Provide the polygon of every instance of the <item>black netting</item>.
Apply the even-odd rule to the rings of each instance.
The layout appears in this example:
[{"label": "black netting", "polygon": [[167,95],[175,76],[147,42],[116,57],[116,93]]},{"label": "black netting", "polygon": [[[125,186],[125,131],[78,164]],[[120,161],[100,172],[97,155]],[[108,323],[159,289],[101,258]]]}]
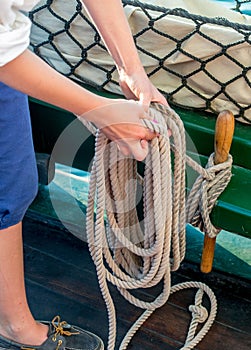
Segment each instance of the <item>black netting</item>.
[{"label": "black netting", "polygon": [[233,9],[242,13],[243,9],[243,6],[246,4],[251,2],[250,0],[235,0],[236,6],[235,4],[235,8],[234,6]]},{"label": "black netting", "polygon": [[[143,62],[149,63],[146,70],[149,77],[170,102],[181,106],[216,112],[227,107],[233,111],[237,119],[243,122],[251,123],[251,25],[232,22],[223,17],[206,17],[192,14],[181,8],[170,9],[136,1],[123,0],[124,10],[138,14],[140,25],[133,25],[133,33],[136,45]],[[29,15],[33,23],[31,39],[31,46],[35,53],[42,57],[50,64],[65,75],[75,80],[92,85],[98,89],[103,89],[114,92],[120,92],[116,69],[91,21],[82,9],[81,0],[72,0],[60,6],[60,1],[55,0],[42,1]],[[166,20],[183,23],[190,29],[182,34],[178,29],[176,33],[171,32],[169,26],[164,31],[162,24]],[[203,56],[200,55],[200,45],[195,51],[191,45],[195,40],[202,43],[203,50],[210,46],[213,51]],[[235,10],[239,12],[251,1],[244,1],[236,0]],[[159,42],[163,49],[152,50],[148,42],[148,38],[154,42]],[[177,57],[182,57],[182,62],[171,64]],[[164,78],[167,83],[158,85],[158,81]],[[62,15],[61,10],[64,5],[68,8]],[[168,84],[171,79],[172,83]]]}]

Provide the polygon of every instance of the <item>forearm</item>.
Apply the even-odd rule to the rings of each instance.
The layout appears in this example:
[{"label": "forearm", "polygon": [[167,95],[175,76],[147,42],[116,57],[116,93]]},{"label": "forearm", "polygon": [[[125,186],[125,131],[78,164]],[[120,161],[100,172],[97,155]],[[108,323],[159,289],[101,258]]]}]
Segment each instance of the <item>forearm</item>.
[{"label": "forearm", "polygon": [[31,52],[27,50],[15,59],[0,68],[0,80],[8,85],[29,95],[69,111],[75,114],[80,115],[93,109],[99,107],[103,104],[105,99],[89,92],[56,71],[38,57]]},{"label": "forearm", "polygon": [[122,4],[120,0],[82,0],[83,3],[90,16],[93,20],[104,42],[115,62],[119,70],[125,70],[129,74],[133,73],[137,70],[142,68],[140,61],[133,39],[129,25],[124,12]]}]

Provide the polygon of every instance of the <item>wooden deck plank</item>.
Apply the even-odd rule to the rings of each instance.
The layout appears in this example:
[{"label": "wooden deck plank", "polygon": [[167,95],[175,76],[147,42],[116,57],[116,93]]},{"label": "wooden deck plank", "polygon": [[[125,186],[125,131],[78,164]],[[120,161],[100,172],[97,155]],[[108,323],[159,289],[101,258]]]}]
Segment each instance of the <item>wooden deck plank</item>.
[{"label": "wooden deck plank", "polygon": [[[97,334],[106,342],[108,329],[107,326],[107,318],[105,310],[101,310],[97,307],[91,307],[88,303],[78,302],[70,296],[62,295],[60,291],[52,291],[51,288],[35,283],[27,278],[27,283],[28,297],[33,313],[37,319],[52,319],[56,314],[60,315],[62,320],[66,320]],[[168,343],[174,341],[155,333],[144,330],[133,340],[133,348],[141,350],[146,349],[146,350],[163,349],[172,350],[176,349],[179,345],[177,342],[175,347]],[[128,322],[118,322],[118,332],[117,337],[119,343],[128,329],[130,325]]]},{"label": "wooden deck plank", "polygon": [[[99,291],[94,267],[85,244],[73,237],[68,236],[62,231],[52,229],[47,226],[32,222],[25,222],[24,227],[25,257],[26,276],[28,295],[30,304],[36,317],[49,319],[58,313],[64,318],[101,335],[105,341],[107,337],[107,318],[105,306]],[[171,296],[167,304],[152,315],[132,341],[130,348],[141,350],[164,349],[171,350],[180,348],[184,341],[190,316],[187,310],[187,305],[192,302],[191,291],[185,291]],[[219,308],[217,319],[209,333],[197,347],[198,350],[223,350],[231,347],[241,350],[248,350],[251,346],[251,330],[249,322],[250,316],[250,300],[238,297],[225,290],[215,289],[219,301]],[[118,307],[118,339],[119,341],[140,311],[129,304],[112,288],[115,303]],[[142,296],[151,297],[160,287],[146,291],[138,291]],[[174,273],[175,283],[190,278]]]}]

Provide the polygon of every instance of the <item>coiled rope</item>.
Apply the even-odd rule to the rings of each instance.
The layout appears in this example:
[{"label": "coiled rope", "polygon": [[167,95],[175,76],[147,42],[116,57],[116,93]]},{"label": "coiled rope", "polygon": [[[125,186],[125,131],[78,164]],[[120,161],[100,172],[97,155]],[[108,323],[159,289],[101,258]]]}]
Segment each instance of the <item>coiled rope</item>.
[{"label": "coiled rope", "polygon": [[[95,156],[92,167],[90,181],[87,214],[87,236],[90,253],[95,264],[101,292],[107,307],[109,324],[108,350],[114,350],[116,339],[116,316],[115,307],[108,286],[108,282],[112,283],[126,300],[138,307],[145,310],[129,330],[120,344],[119,350],[126,349],[132,337],[141,326],[156,309],[164,305],[171,294],[182,289],[193,288],[198,289],[195,299],[195,305],[190,306],[192,317],[185,343],[181,349],[185,350],[192,349],[199,343],[209,330],[215,319],[217,310],[217,302],[213,291],[207,286],[200,282],[186,282],[171,286],[171,271],[177,270],[185,255],[186,240],[185,236],[186,222],[197,222],[205,217],[207,218],[219,193],[230,179],[229,172],[231,165],[231,157],[227,164],[216,166],[209,164],[206,170],[186,155],[185,130],[182,122],[177,114],[169,108],[155,103],[150,107],[150,115],[159,122],[155,123],[150,120],[144,120],[145,126],[159,133],[159,137],[152,140],[149,146],[149,152],[145,160],[143,177],[139,175],[137,163],[134,159],[123,156],[118,150],[116,145],[108,140],[103,133],[94,129],[91,124],[86,125],[92,132],[96,132]],[[186,197],[185,178],[186,162],[200,173],[200,175],[188,198],[188,202],[192,205],[186,209]],[[133,291],[139,288],[148,288],[156,285],[162,281],[162,292],[152,301],[141,300],[134,295]],[[138,199],[139,188],[142,189],[143,218],[139,218]],[[202,304],[204,292],[208,296],[211,306],[210,315]],[[212,191],[211,187],[217,187],[217,177],[219,173],[221,180],[219,189]],[[197,324],[204,321],[203,328],[196,334]],[[168,129],[172,130],[172,136],[168,138]],[[208,214],[200,214],[201,208]],[[211,225],[199,225],[207,229]],[[213,185],[204,184],[212,181]]]}]

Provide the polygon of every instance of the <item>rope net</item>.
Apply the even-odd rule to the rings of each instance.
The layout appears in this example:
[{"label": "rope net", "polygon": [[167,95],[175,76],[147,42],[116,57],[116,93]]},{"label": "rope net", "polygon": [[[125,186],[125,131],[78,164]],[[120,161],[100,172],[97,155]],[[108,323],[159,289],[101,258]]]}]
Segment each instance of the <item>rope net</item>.
[{"label": "rope net", "polygon": [[[190,9],[198,14],[187,11],[189,7],[177,8],[182,3],[175,1],[176,8],[171,7],[172,1],[157,0],[152,4],[146,0],[144,2],[123,0],[124,10],[129,22],[140,57],[148,75],[154,84],[167,98],[170,103],[178,106],[217,113],[224,109],[230,109],[238,120],[245,123],[251,123],[251,72],[250,61],[251,39],[251,16],[241,14],[245,5],[249,7],[250,1],[235,0],[235,11],[224,8],[220,11],[217,4],[210,2],[209,7],[201,4],[200,0],[193,1],[197,7]],[[31,47],[34,52],[63,74],[79,82],[90,85],[100,90],[105,90],[121,94],[116,68],[92,22],[88,17],[83,8],[80,0],[73,0],[65,2],[61,0],[42,0],[29,15],[33,23],[31,37]],[[201,15],[201,6],[207,9],[208,17]],[[155,5],[164,3],[166,7]]]},{"label": "rope net", "polygon": [[234,8],[232,9],[242,12],[243,8],[243,4],[251,3],[250,2],[250,0],[235,0],[236,4]]}]

